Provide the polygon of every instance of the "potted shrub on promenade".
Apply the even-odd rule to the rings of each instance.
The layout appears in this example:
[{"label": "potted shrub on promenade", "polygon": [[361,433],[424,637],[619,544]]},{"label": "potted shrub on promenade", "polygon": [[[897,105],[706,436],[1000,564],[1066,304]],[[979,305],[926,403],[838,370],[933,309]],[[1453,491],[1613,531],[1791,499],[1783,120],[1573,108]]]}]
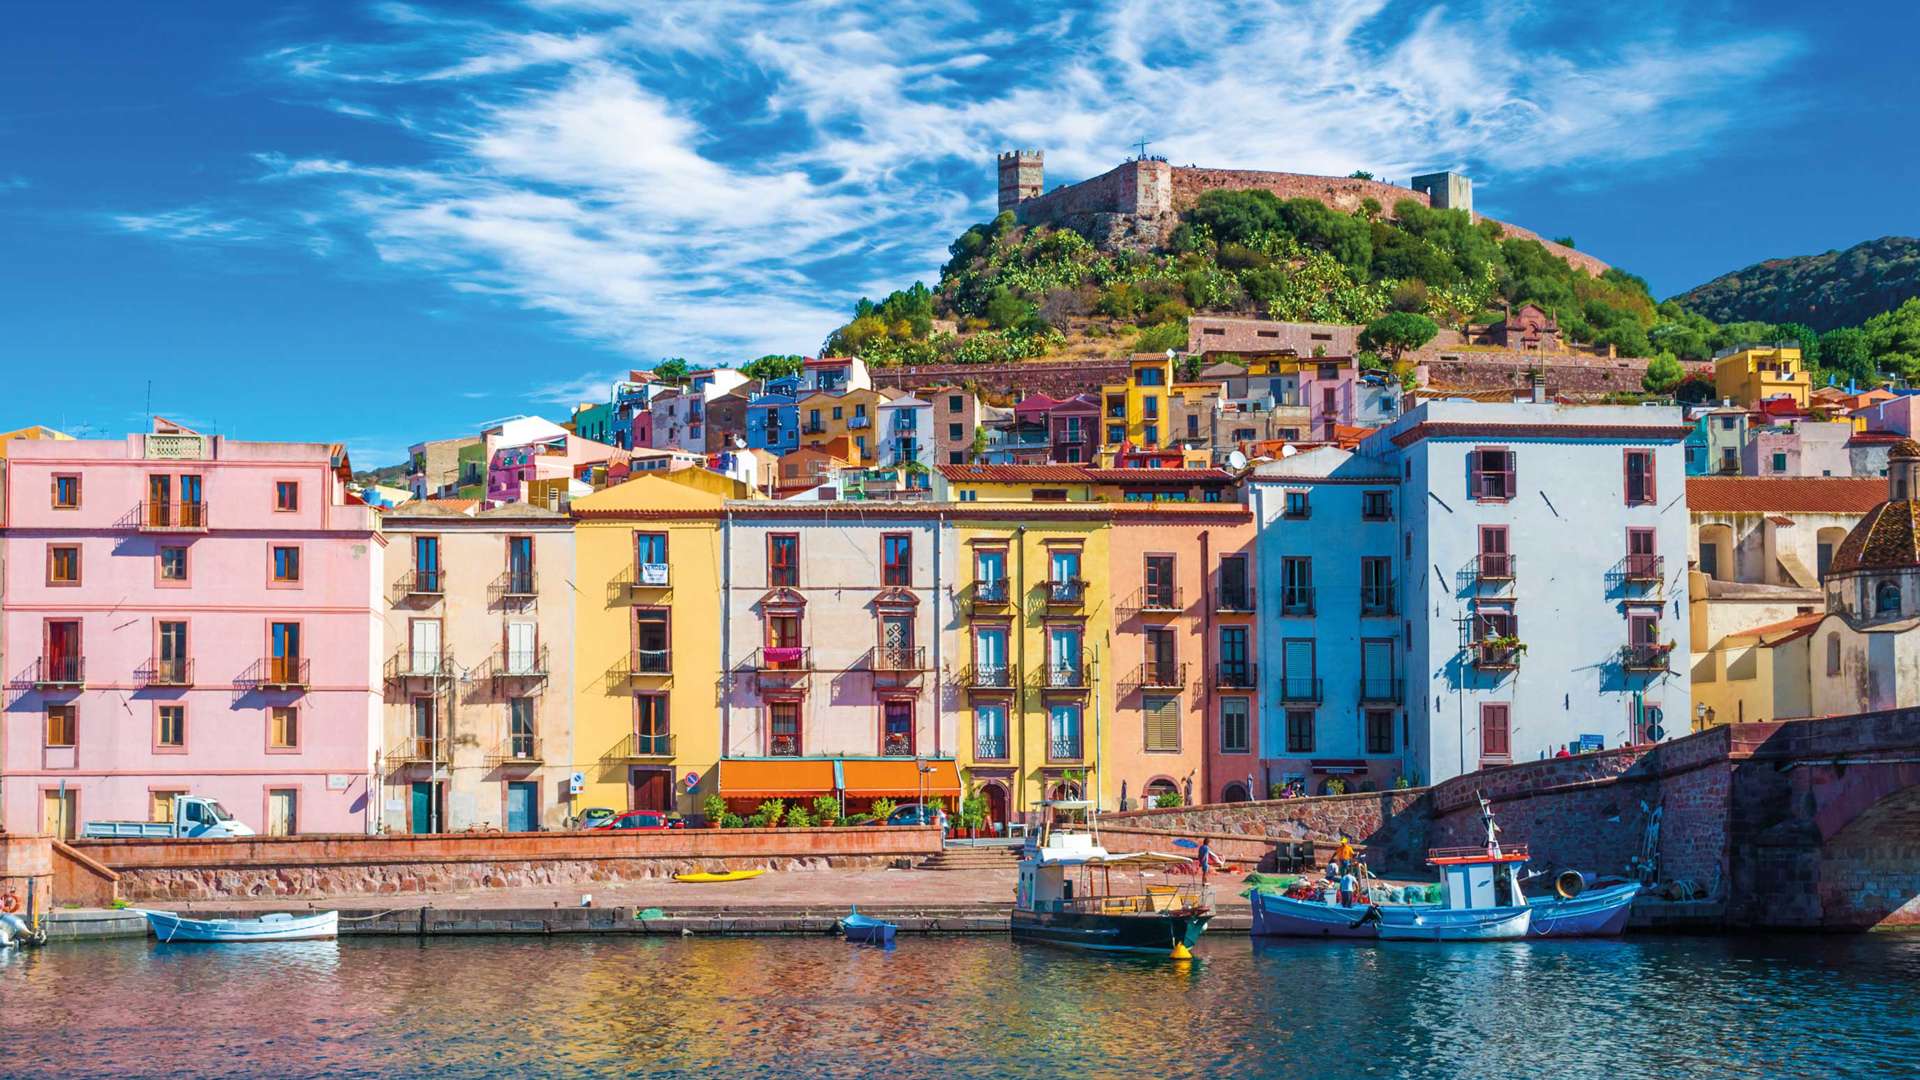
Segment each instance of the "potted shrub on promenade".
[{"label": "potted shrub on promenade", "polygon": [[837,799],[830,795],[820,795],[813,800],[811,815],[816,824],[822,827],[834,827],[841,823],[840,805]]},{"label": "potted shrub on promenade", "polygon": [[710,794],[702,800],[702,813],[705,826],[711,828],[718,828],[723,827],[723,822],[728,813],[727,805],[723,797],[717,794]]}]

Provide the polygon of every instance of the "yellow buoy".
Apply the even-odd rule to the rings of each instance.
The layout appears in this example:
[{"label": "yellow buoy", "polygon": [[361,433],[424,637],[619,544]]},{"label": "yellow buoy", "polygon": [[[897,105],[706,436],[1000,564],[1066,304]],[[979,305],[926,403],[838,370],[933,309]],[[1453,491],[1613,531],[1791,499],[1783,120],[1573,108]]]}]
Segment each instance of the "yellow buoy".
[{"label": "yellow buoy", "polygon": [[1184,943],[1176,942],[1171,953],[1171,959],[1178,960],[1188,960],[1192,959],[1192,954],[1190,950]]}]

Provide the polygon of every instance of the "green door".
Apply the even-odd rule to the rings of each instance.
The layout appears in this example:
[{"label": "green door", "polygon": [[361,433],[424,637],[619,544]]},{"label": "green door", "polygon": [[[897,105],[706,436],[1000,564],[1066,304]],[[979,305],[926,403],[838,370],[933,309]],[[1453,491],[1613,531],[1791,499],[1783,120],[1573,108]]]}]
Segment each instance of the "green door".
[{"label": "green door", "polygon": [[430,782],[416,782],[411,785],[411,803],[410,824],[412,833],[427,833],[434,832],[437,824],[434,802],[434,784]]},{"label": "green door", "polygon": [[538,785],[533,782],[509,782],[506,788],[506,831],[513,832],[535,831],[538,827]]}]

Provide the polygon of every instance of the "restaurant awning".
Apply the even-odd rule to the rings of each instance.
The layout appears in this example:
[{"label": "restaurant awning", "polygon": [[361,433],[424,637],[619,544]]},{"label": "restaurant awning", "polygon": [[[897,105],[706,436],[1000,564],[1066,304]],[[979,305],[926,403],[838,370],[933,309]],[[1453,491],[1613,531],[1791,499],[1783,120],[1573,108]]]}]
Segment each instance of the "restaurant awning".
[{"label": "restaurant awning", "polygon": [[719,764],[718,791],[725,798],[782,798],[800,795],[828,795],[835,790],[835,762],[822,759],[796,759],[792,760],[722,760]]},{"label": "restaurant awning", "polygon": [[868,797],[917,798],[921,795],[958,799],[961,791],[956,763],[950,760],[931,760],[923,762],[928,770],[924,775],[918,772],[915,761],[908,759],[890,760],[844,760],[841,764],[845,794],[850,797]]}]

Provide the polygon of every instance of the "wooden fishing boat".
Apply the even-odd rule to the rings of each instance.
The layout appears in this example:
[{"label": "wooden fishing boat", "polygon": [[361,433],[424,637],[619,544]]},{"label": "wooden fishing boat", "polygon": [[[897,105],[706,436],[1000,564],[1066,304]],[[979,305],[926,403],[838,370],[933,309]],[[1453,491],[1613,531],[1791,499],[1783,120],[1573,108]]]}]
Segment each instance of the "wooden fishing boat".
[{"label": "wooden fishing boat", "polygon": [[[1201,885],[1144,885],[1140,894],[1115,892],[1112,876],[1113,869],[1140,871],[1192,866],[1188,857],[1152,852],[1112,854],[1099,845],[1090,802],[1057,800],[1043,803],[1041,828],[1030,832],[1022,856],[1011,930],[1015,939],[1100,951],[1151,953],[1185,960],[1213,917],[1211,892]],[[1084,815],[1090,826],[1083,828],[1056,820],[1061,812]]]},{"label": "wooden fishing boat", "polygon": [[275,913],[252,919],[193,919],[166,911],[144,910],[140,913],[145,917],[155,938],[162,943],[181,942],[206,942],[231,943],[276,942],[334,939],[338,934],[338,912],[326,912],[302,914]]},{"label": "wooden fishing boat", "polygon": [[1251,932],[1258,936],[1361,938],[1370,939],[1379,937],[1372,905],[1344,907],[1312,899],[1299,899],[1269,892],[1255,891],[1248,895],[1253,916]]},{"label": "wooden fishing boat", "polygon": [[1616,936],[1624,931],[1633,901],[1642,887],[1639,883],[1624,883],[1590,891],[1582,891],[1570,897],[1561,895],[1529,898],[1533,913],[1529,932],[1536,937]]},{"label": "wooden fishing boat", "polygon": [[746,880],[755,878],[765,873],[765,869],[747,869],[715,872],[687,872],[673,875],[675,881],[691,883],[710,883]]},{"label": "wooden fishing boat", "polygon": [[892,945],[897,931],[897,924],[858,913],[857,906],[838,921],[839,928],[849,943],[880,945]]}]

